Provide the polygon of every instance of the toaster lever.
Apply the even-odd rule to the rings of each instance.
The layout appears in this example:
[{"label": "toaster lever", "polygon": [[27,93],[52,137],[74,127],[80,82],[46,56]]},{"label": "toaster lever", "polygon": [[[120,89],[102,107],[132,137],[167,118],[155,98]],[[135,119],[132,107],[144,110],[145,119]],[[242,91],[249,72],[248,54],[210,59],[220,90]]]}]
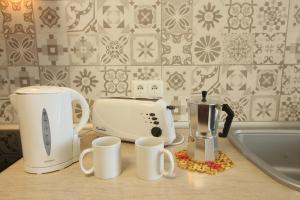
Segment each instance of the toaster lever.
[{"label": "toaster lever", "polygon": [[165,107],[170,110],[174,110],[175,108],[175,106],[169,105]]}]

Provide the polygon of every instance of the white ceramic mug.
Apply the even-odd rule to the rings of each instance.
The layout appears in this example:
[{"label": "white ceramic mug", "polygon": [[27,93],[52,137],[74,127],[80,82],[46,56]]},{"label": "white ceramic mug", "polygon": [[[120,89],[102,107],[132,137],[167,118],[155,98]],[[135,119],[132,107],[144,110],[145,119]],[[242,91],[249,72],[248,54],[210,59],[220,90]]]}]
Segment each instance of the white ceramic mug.
[{"label": "white ceramic mug", "polygon": [[[82,152],[79,159],[80,167],[83,173],[88,174],[86,175],[94,173],[95,176],[103,179],[107,179],[112,178],[118,176],[121,172],[121,154],[120,149],[121,145],[121,141],[119,138],[115,137],[106,136],[104,137],[98,138],[92,141],[92,148],[86,149]],[[83,164],[83,160],[85,155],[90,152],[94,153],[93,154],[93,165],[90,169],[86,169]]]},{"label": "white ceramic mug", "polygon": [[[174,169],[174,159],[172,154],[169,150],[165,149],[164,148],[164,144],[162,139],[161,138],[151,137],[143,137],[136,140],[135,141],[136,162],[137,172],[137,176],[142,179],[149,180],[154,180],[158,179],[163,176],[172,177],[173,177]],[[164,167],[164,158],[165,154],[169,158],[170,164],[169,170],[165,170]]]}]

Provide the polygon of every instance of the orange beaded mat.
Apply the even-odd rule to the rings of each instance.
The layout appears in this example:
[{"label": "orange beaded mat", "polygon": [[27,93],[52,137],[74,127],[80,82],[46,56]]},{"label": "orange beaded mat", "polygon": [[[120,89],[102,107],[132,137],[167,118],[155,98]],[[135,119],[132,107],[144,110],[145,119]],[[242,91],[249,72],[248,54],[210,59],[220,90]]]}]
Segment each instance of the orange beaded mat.
[{"label": "orange beaded mat", "polygon": [[196,171],[201,173],[205,173],[211,175],[213,175],[228,169],[232,168],[234,165],[233,161],[224,153],[220,151],[219,151],[215,162],[205,161],[194,161],[190,159],[188,155],[186,149],[175,153],[177,164],[179,168],[186,169],[192,171]]}]

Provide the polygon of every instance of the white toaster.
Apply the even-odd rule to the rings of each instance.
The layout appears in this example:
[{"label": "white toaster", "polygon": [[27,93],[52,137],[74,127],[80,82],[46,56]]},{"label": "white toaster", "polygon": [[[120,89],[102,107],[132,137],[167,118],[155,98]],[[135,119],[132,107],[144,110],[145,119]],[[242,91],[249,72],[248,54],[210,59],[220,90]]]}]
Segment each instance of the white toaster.
[{"label": "white toaster", "polygon": [[102,99],[97,99],[93,106],[92,115],[93,127],[95,131],[106,135],[110,135],[118,137],[126,141],[135,141],[138,137],[149,136],[160,137],[164,139],[165,144],[169,144],[173,142],[176,137],[172,113],[173,106],[167,105],[165,101],[161,99],[158,100],[150,99],[115,98],[104,98]]}]

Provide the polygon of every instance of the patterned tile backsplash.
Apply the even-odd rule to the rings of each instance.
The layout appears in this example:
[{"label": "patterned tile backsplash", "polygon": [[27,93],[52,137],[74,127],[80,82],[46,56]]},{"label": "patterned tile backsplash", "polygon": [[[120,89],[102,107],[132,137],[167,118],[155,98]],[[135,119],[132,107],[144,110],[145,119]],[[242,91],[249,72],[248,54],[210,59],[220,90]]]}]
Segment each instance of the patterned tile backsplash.
[{"label": "patterned tile backsplash", "polygon": [[[13,123],[18,121],[7,96],[18,88],[35,84],[65,86],[73,88],[82,93],[87,99],[91,108],[96,98],[111,96],[131,96],[131,80],[164,80],[165,101],[178,107],[173,113],[176,121],[187,121],[186,97],[208,89],[209,95],[217,97],[232,107],[236,114],[235,121],[300,121],[300,0],[294,0],[0,0],[0,123]],[[74,121],[82,117],[79,105],[74,105]]]}]

